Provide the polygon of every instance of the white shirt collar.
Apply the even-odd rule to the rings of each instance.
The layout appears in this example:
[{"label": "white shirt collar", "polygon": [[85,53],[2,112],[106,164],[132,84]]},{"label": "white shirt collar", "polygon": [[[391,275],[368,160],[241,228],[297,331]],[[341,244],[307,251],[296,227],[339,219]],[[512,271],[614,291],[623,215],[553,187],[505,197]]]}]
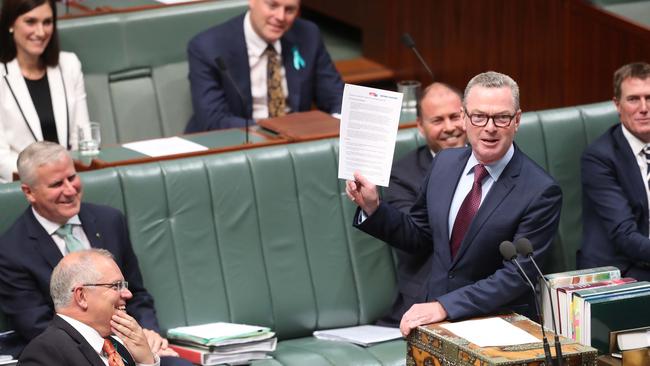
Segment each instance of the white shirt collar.
[{"label": "white shirt collar", "polygon": [[[244,21],[244,33],[246,42],[247,50],[249,57],[261,57],[269,44],[261,37],[257,33],[253,28],[250,17],[250,11],[248,11],[245,16]],[[278,54],[281,55],[281,44],[279,39],[272,44]]]},{"label": "white shirt collar", "polygon": [[[32,211],[36,219],[50,236],[54,234],[61,226],[60,224],[53,222],[42,216],[35,210],[32,205]],[[81,222],[77,214],[68,220],[67,223],[75,225],[81,225]]]},{"label": "white shirt collar", "polygon": [[104,338],[94,329],[88,325],[84,323],[65,315],[57,313],[60,317],[68,323],[83,336],[83,337],[98,354],[102,354],[102,350],[104,342]]},{"label": "white shirt collar", "polygon": [[[488,173],[492,179],[496,182],[499,178],[505,168],[512,158],[514,154],[514,146],[512,143],[509,148],[502,158],[491,164],[485,166]],[[466,165],[464,175],[468,174],[470,170],[474,168],[475,165],[480,164],[472,152],[470,156]]]},{"label": "white shirt collar", "polygon": [[642,141],[631,133],[625,126],[626,125],[621,124],[622,128],[622,131],[625,138],[629,144],[634,154],[637,155],[643,152],[644,147],[645,149],[646,143]]}]

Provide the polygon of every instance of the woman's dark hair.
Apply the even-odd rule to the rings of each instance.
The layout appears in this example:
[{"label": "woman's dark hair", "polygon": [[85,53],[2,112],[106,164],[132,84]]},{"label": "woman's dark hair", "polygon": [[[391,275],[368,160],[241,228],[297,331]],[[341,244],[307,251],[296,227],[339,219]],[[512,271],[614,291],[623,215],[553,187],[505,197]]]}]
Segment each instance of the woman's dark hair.
[{"label": "woman's dark hair", "polygon": [[58,65],[59,53],[60,50],[58,37],[57,26],[56,5],[54,0],[4,0],[0,12],[0,62],[11,62],[16,56],[17,51],[13,36],[9,31],[18,17],[47,2],[51,7],[53,15],[53,31],[50,40],[41,57],[44,66],[54,66]]}]

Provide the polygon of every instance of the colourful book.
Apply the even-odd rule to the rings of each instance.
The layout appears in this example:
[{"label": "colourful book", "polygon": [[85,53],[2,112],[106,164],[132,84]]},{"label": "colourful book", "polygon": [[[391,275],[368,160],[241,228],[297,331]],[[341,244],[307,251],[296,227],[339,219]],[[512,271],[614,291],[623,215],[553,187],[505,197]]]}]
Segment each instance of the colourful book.
[{"label": "colourful book", "polygon": [[604,297],[616,295],[622,293],[650,288],[650,282],[642,281],[617,285],[580,290],[573,293],[572,299],[573,321],[573,334],[575,339],[583,344],[586,344],[589,334],[586,329],[588,318],[585,311],[585,299]]},{"label": "colourful book", "polygon": [[549,329],[553,329],[551,311],[555,311],[556,318],[559,313],[557,301],[557,288],[573,284],[588,283],[620,278],[620,270],[612,266],[601,267],[548,274],[544,276],[547,280],[551,288],[552,295],[550,298],[547,291],[540,291],[541,295],[542,308],[544,321],[544,326]]},{"label": "colourful book", "polygon": [[650,326],[650,311],[648,311],[648,304],[650,304],[650,288],[638,289],[612,295],[586,299],[585,318],[585,332],[588,337],[585,343],[596,348],[601,352],[608,354],[609,350],[610,332]]},{"label": "colourful book", "polygon": [[248,352],[224,355],[212,353],[209,351],[199,347],[185,346],[170,344],[169,347],[176,351],[180,357],[198,365],[204,365],[237,364],[248,364],[254,360],[265,359],[271,357],[265,352]]},{"label": "colourful book", "polygon": [[562,336],[573,338],[573,328],[571,325],[573,324],[572,295],[575,292],[581,290],[598,287],[611,286],[625,283],[636,282],[636,280],[630,277],[626,278],[586,283],[571,284],[571,285],[559,287],[556,292],[557,296],[558,310],[556,320],[558,324],[558,330]]}]

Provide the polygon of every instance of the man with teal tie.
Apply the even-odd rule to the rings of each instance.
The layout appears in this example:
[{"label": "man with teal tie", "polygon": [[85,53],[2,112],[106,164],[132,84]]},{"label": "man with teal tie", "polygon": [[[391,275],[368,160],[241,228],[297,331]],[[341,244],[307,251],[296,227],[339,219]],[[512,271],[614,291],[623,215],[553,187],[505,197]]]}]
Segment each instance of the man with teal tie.
[{"label": "man with teal tie", "polygon": [[[162,356],[177,356],[175,352],[167,347],[167,341],[160,336],[152,297],[143,286],[143,282],[136,257],[131,244],[125,218],[121,212],[111,207],[81,202],[83,194],[83,186],[67,151],[59,145],[48,142],[36,142],[27,147],[18,157],[18,171],[21,178],[21,187],[30,206],[24,212],[0,239],[0,307],[7,317],[11,327],[27,342],[43,332],[54,315],[54,306],[49,295],[49,286],[52,270],[66,254],[83,249],[102,248],[111,252],[130,286],[133,297],[127,302],[127,310],[142,326],[153,351]],[[161,357],[161,365],[190,365],[186,361],[175,357]]]}]

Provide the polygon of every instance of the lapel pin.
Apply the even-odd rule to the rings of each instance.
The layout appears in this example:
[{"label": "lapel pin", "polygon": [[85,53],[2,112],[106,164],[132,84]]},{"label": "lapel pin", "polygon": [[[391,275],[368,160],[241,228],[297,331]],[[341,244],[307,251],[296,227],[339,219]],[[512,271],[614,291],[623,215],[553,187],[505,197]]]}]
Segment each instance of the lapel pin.
[{"label": "lapel pin", "polygon": [[306,62],[305,61],[302,57],[296,45],[292,48],[293,58],[293,65],[296,70],[300,70],[300,69],[305,67],[306,66]]},{"label": "lapel pin", "polygon": [[98,238],[102,238],[101,237],[100,233],[96,233],[96,237]]}]

